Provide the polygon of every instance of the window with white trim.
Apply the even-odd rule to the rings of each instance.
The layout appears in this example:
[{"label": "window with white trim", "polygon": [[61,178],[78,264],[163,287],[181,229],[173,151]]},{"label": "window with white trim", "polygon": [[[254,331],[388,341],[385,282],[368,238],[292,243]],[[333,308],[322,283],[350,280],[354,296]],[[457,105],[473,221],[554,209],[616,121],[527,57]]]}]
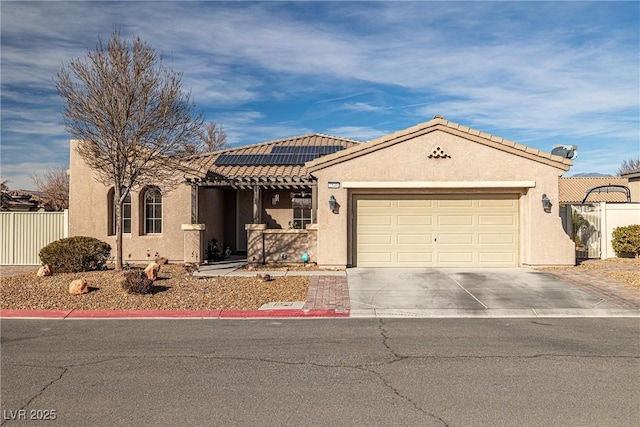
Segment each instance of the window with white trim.
[{"label": "window with white trim", "polygon": [[291,228],[298,229],[305,229],[307,224],[312,224],[312,203],[311,194],[306,193],[294,193],[292,201],[293,215],[291,226]]},{"label": "window with white trim", "polygon": [[[129,193],[125,199],[122,205],[122,230],[123,234],[131,234],[131,194]],[[116,214],[117,209],[116,208],[117,201],[115,199],[115,194],[112,188],[109,193],[109,203],[110,209],[109,216],[110,220],[109,235],[115,235],[116,231],[116,223],[117,219]]]},{"label": "window with white trim", "polygon": [[143,199],[144,201],[144,228],[145,234],[158,234],[162,233],[162,196],[158,188],[153,187],[147,189],[144,193]]}]

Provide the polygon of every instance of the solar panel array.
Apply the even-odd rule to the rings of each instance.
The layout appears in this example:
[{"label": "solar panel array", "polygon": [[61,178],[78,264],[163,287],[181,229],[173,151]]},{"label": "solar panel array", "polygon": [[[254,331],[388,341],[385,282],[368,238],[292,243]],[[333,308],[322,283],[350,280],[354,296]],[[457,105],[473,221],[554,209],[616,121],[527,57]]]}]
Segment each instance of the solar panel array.
[{"label": "solar panel array", "polygon": [[215,162],[215,166],[251,166],[274,165],[303,165],[307,162],[315,159],[324,155],[331,154],[343,149],[343,146],[333,145],[335,146],[277,146],[273,147],[271,153],[265,154],[223,154],[218,157]]}]

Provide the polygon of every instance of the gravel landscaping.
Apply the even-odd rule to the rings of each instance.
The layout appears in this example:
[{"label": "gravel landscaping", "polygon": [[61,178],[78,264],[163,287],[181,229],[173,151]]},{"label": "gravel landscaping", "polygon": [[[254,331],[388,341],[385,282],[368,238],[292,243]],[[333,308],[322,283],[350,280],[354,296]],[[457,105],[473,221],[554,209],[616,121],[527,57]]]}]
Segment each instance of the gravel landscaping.
[{"label": "gravel landscaping", "polygon": [[[112,269],[103,271],[68,274],[57,274],[47,277],[38,277],[35,272],[3,278],[1,284],[0,309],[72,310],[107,310],[111,309],[128,310],[254,310],[269,302],[306,301],[310,278],[305,276],[295,276],[277,277],[265,282],[256,277],[194,277],[185,272],[184,266],[170,264],[162,266],[150,294],[144,295],[127,294],[122,288],[123,274]],[[87,279],[89,292],[82,295],[69,295],[68,290],[69,282],[79,278]]]},{"label": "gravel landscaping", "polygon": [[[134,295],[126,293],[121,286],[123,274],[112,270],[70,274],[57,274],[47,277],[37,277],[34,267],[32,272],[2,278],[0,288],[0,309],[68,310],[72,309],[87,310],[216,310],[256,310],[266,303],[277,302],[306,301],[310,280],[309,276],[277,276],[266,282],[256,277],[195,277],[188,274],[182,264],[167,264],[162,267],[149,295]],[[553,269],[589,270],[615,280],[631,288],[640,289],[640,259],[615,258],[604,260],[587,260],[574,267],[559,267]],[[87,279],[89,293],[75,296],[68,293],[68,283],[79,278]],[[258,272],[264,270],[281,270],[286,267],[259,267]],[[313,266],[303,267],[286,269],[318,269]]]}]

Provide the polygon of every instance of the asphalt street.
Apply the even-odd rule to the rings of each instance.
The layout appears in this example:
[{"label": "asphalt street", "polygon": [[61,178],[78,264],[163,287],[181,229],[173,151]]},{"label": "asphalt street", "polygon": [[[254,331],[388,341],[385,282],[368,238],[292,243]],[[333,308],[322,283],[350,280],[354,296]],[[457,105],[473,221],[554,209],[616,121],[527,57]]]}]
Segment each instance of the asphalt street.
[{"label": "asphalt street", "polygon": [[1,402],[3,426],[37,425],[42,426],[336,426],[637,426],[640,419],[640,320],[636,318],[452,319],[370,319],[275,320],[2,320],[1,326]]}]

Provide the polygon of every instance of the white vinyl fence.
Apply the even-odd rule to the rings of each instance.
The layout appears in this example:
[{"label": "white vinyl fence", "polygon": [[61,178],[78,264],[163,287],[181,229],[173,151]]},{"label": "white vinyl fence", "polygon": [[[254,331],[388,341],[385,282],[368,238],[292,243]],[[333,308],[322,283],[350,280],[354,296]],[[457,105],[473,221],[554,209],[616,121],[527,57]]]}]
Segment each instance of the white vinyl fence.
[{"label": "white vinyl fence", "polygon": [[611,243],[613,230],[618,227],[640,224],[640,203],[610,203],[600,202],[596,203],[573,205],[562,206],[560,211],[565,232],[575,241],[572,220],[573,213],[580,215],[587,222],[576,230],[577,235],[583,246],[576,248],[576,258],[599,258],[603,259],[617,257]]},{"label": "white vinyl fence", "polygon": [[63,212],[0,212],[0,231],[2,235],[0,250],[0,265],[40,265],[39,253],[42,248],[53,241],[63,238],[68,237],[68,209]]}]

